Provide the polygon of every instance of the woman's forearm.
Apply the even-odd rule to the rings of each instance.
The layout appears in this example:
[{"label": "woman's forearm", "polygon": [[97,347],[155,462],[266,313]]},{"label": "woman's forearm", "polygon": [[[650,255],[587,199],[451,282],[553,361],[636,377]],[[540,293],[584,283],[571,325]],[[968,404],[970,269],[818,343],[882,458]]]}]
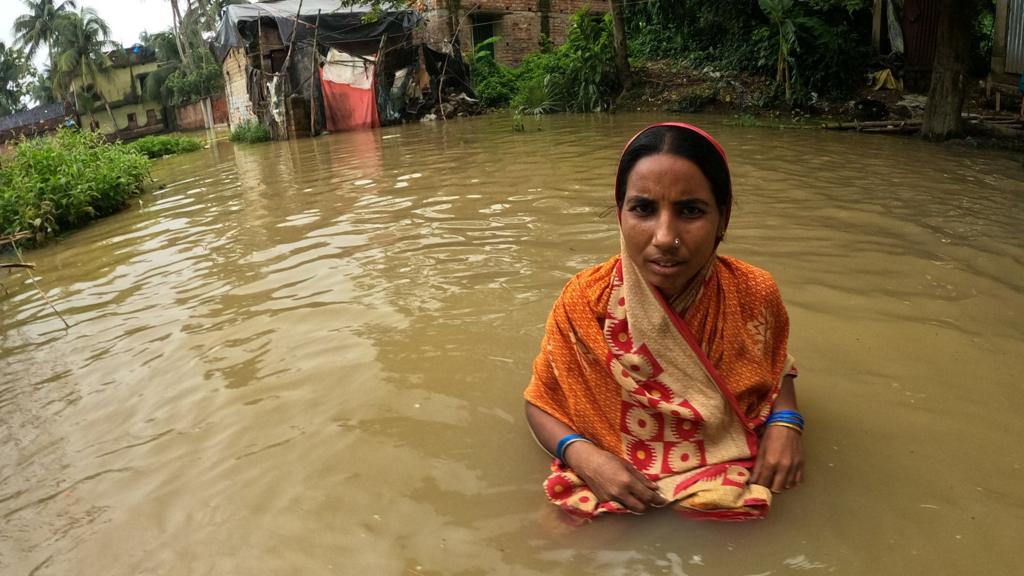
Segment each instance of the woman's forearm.
[{"label": "woman's forearm", "polygon": [[538,443],[550,454],[554,457],[558,441],[566,435],[576,432],[568,426],[530,402],[525,402],[526,419]]},{"label": "woman's forearm", "polygon": [[794,376],[786,376],[783,381],[778,395],[773,406],[772,411],[785,410],[798,410],[797,397],[796,398]]}]

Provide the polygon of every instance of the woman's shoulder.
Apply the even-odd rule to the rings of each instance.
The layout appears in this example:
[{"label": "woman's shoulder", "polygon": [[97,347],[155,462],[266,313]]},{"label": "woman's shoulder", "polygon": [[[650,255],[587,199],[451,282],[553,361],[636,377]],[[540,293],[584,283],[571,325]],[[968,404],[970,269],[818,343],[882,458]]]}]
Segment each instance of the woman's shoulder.
[{"label": "woman's shoulder", "polygon": [[616,255],[604,262],[585,269],[575,274],[566,284],[560,297],[564,300],[585,301],[595,312],[603,312],[607,305],[613,272],[620,261],[620,256]]},{"label": "woman's shoulder", "polygon": [[772,275],[767,271],[737,258],[726,256],[718,256],[718,272],[722,279],[729,282],[749,294],[750,293],[773,297],[779,293],[779,289]]}]

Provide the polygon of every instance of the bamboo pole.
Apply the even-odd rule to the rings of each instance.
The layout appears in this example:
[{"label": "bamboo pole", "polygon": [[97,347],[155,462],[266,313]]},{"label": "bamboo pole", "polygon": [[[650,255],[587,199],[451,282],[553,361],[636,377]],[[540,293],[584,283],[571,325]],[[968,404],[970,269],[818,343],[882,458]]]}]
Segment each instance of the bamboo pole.
[{"label": "bamboo pole", "polygon": [[27,264],[22,257],[22,255],[16,243],[12,243],[12,246],[21,264],[26,265],[23,267],[29,275],[33,285],[54,312],[64,324],[67,329],[71,327],[53,304],[42,289],[40,288],[32,271],[33,266]]},{"label": "bamboo pole", "polygon": [[920,127],[922,120],[903,120],[901,121],[877,121],[855,122],[843,122],[830,124],[828,123],[822,125],[823,128],[833,130],[853,130],[864,131],[870,129],[901,128],[905,127]]},{"label": "bamboo pole", "polygon": [[287,75],[287,70],[294,48],[294,41],[298,27],[302,23],[300,18],[303,0],[300,0],[298,6],[297,12],[293,29],[288,42],[288,52],[282,66],[282,73]]},{"label": "bamboo pole", "polygon": [[262,41],[262,34],[261,21],[262,17],[258,15],[257,22],[257,45],[259,57],[259,66],[261,77],[261,83],[263,80],[263,76],[265,75],[264,64]]},{"label": "bamboo pole", "polygon": [[318,55],[317,42],[321,10],[318,9],[315,25],[312,49],[310,85],[310,137],[316,136],[316,97],[317,83],[314,78],[316,72]]},{"label": "bamboo pole", "polygon": [[7,236],[0,236],[0,246],[10,243],[14,244],[13,243],[19,240],[29,238],[35,235],[31,232],[23,231]]}]

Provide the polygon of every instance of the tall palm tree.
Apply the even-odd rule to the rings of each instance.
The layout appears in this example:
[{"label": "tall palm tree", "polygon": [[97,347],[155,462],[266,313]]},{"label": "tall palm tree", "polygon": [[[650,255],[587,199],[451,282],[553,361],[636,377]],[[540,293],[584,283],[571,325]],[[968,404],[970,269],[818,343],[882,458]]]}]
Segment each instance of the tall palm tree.
[{"label": "tall palm tree", "polygon": [[[57,59],[57,71],[72,79],[71,91],[84,90],[91,84],[95,93],[103,102],[114,129],[118,129],[107,99],[98,88],[97,83],[98,78],[109,74],[112,64],[105,51],[113,45],[109,39],[110,29],[104,20],[92,8],[82,8],[79,13],[72,13],[63,19],[58,27],[55,41],[59,52]],[[73,80],[80,79],[81,85],[76,87]]]},{"label": "tall palm tree", "polygon": [[172,26],[179,51],[182,60],[187,66],[191,67],[191,52],[186,32],[182,26],[182,14],[177,0],[171,0],[172,14]]},{"label": "tall palm tree", "polygon": [[0,40],[0,117],[25,109],[21,98],[28,93],[26,81],[34,71],[25,52],[17,47],[8,47]]},{"label": "tall palm tree", "polygon": [[183,28],[187,29],[201,39],[202,34],[216,32],[219,26],[221,14],[224,8],[229,5],[246,3],[246,0],[188,0],[186,9],[182,16],[181,24]]},{"label": "tall palm tree", "polygon": [[30,98],[34,100],[41,105],[50,104],[58,101],[57,96],[57,87],[55,86],[52,72],[49,66],[45,66],[35,77],[28,88]]},{"label": "tall palm tree", "polygon": [[13,32],[19,45],[25,48],[30,59],[34,57],[39,48],[45,44],[48,51],[48,58],[50,66],[55,69],[54,54],[55,48],[54,43],[60,21],[78,7],[77,0],[65,0],[61,1],[49,0],[22,0],[28,12],[16,18],[13,27]]},{"label": "tall palm tree", "polygon": [[154,51],[157,57],[158,67],[147,76],[143,88],[143,97],[148,100],[154,100],[162,102],[166,107],[172,104],[169,91],[164,89],[167,79],[181,67],[180,55],[177,49],[177,41],[174,34],[171,30],[150,34],[144,31],[140,35],[140,43]]}]

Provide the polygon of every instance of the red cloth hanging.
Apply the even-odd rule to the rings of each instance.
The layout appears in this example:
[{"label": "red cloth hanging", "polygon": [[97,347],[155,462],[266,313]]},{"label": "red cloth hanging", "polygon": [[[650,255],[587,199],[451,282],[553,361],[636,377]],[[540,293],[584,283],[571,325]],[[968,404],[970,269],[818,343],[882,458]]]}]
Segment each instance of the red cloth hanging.
[{"label": "red cloth hanging", "polygon": [[376,104],[374,74],[374,64],[372,59],[361,58],[331,49],[325,65],[320,71],[320,78],[327,129],[332,132],[372,128],[380,126]]}]

